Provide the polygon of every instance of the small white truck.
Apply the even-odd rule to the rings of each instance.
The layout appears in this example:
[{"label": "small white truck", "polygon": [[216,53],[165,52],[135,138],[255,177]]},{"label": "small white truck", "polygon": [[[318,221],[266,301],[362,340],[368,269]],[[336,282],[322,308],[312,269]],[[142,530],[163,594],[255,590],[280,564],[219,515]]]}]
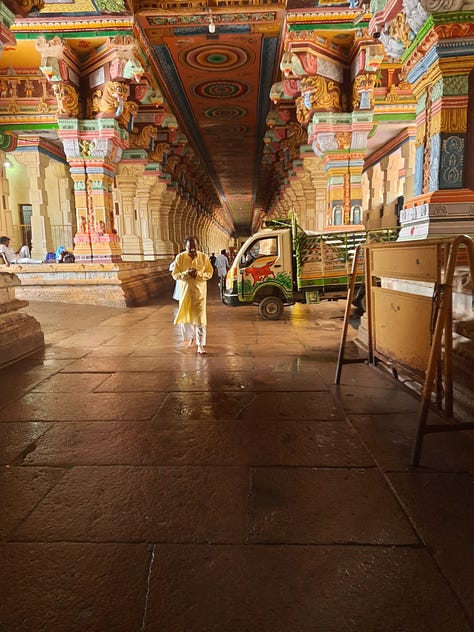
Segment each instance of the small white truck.
[{"label": "small white truck", "polygon": [[[358,245],[369,240],[385,241],[397,239],[398,229],[383,229],[367,232],[363,226],[350,225],[315,233],[302,230],[293,219],[283,220],[271,220],[264,229],[251,236],[239,250],[226,277],[222,300],[227,306],[257,305],[261,317],[266,320],[276,320],[281,318],[284,306],[300,302],[317,302],[322,299],[336,300],[346,298],[354,253]],[[362,283],[363,265],[362,259],[356,271],[361,275],[357,282]]]}]

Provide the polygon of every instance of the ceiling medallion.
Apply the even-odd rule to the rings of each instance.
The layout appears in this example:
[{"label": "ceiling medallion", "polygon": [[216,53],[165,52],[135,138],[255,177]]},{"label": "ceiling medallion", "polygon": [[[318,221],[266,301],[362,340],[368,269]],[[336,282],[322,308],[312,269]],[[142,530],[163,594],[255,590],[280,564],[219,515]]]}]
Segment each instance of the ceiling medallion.
[{"label": "ceiling medallion", "polygon": [[247,113],[246,109],[238,107],[222,106],[210,108],[204,112],[204,116],[210,119],[229,120],[240,118],[244,117]]},{"label": "ceiling medallion", "polygon": [[208,72],[217,72],[234,70],[246,64],[254,62],[255,56],[253,51],[244,49],[236,46],[215,44],[201,46],[182,52],[179,57],[181,62],[194,68]]},{"label": "ceiling medallion", "polygon": [[237,81],[215,81],[211,82],[204,82],[194,86],[192,90],[193,94],[200,97],[216,99],[221,99],[238,98],[248,93],[250,89],[249,85],[245,83]]}]

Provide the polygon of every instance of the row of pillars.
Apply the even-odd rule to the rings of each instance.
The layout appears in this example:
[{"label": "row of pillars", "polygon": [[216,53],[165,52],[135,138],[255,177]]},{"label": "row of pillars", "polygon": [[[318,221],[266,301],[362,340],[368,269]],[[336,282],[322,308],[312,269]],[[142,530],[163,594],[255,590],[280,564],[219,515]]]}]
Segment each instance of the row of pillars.
[{"label": "row of pillars", "polygon": [[[92,262],[136,261],[162,259],[168,259],[182,249],[184,237],[189,234],[195,234],[206,251],[215,251],[228,246],[228,237],[210,215],[204,213],[199,215],[191,202],[180,195],[179,191],[161,178],[160,170],[145,170],[146,161],[119,163],[111,172],[109,161],[95,159],[85,163],[81,173],[71,168],[74,185],[74,200],[70,201],[70,178],[64,177],[59,185],[63,192],[61,203],[75,205],[72,211],[76,216],[77,231],[74,237],[74,251],[77,261]],[[47,181],[46,170],[52,159],[40,150],[14,152],[14,159],[26,167],[29,186],[27,198],[32,207],[31,229],[33,258],[42,259],[46,252],[55,250],[58,245],[53,243],[48,203]],[[7,202],[1,214],[2,234],[14,234],[14,220]],[[9,188],[6,173],[3,169],[0,186],[4,200],[8,200]],[[5,153],[0,151],[0,161],[5,162]]]}]

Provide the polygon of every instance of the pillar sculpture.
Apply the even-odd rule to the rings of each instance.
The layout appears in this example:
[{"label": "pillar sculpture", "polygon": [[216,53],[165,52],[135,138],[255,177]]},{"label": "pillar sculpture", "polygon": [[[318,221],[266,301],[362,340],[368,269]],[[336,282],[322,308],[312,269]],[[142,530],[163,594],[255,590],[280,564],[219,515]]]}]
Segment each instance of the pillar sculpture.
[{"label": "pillar sculpture", "polygon": [[473,198],[474,180],[471,175],[470,165],[474,156],[474,148],[467,136],[468,118],[472,111],[474,52],[474,26],[471,19],[470,5],[461,0],[450,0],[440,3],[428,0],[398,4],[392,20],[383,27],[383,45],[401,58],[407,78],[417,99],[416,120],[416,143],[413,195],[409,196],[401,213],[402,239],[474,232],[474,209]]},{"label": "pillar sculpture", "polygon": [[[132,36],[117,36],[107,40],[99,55],[83,62],[58,36],[49,42],[39,37],[36,46],[42,56],[40,69],[51,84],[58,103],[58,130],[70,168],[74,186],[78,231],[74,238],[76,259],[80,261],[121,261],[120,237],[115,224],[112,188],[117,166],[121,159],[123,150],[128,147],[129,135],[138,106],[136,102],[129,100],[129,84],[131,80],[138,82],[144,71],[137,57],[136,44]],[[81,76],[89,89],[88,94],[82,94],[79,85]]]}]

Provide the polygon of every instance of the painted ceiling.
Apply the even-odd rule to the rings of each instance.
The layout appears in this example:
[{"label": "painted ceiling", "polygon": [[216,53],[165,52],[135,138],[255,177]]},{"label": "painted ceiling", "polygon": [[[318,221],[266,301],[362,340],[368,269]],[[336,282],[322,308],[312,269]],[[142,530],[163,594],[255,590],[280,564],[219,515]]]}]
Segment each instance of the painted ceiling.
[{"label": "painted ceiling", "polygon": [[258,188],[266,185],[259,177],[266,115],[271,104],[269,94],[275,72],[275,62],[279,39],[278,12],[243,13],[238,16],[211,14],[215,25],[215,34],[209,33],[209,14],[186,16],[180,20],[163,17],[154,18],[150,17],[141,20],[159,67],[164,89],[178,114],[179,123],[203,161],[216,189],[222,206],[231,217],[237,233],[248,229],[256,201],[261,194]]}]

